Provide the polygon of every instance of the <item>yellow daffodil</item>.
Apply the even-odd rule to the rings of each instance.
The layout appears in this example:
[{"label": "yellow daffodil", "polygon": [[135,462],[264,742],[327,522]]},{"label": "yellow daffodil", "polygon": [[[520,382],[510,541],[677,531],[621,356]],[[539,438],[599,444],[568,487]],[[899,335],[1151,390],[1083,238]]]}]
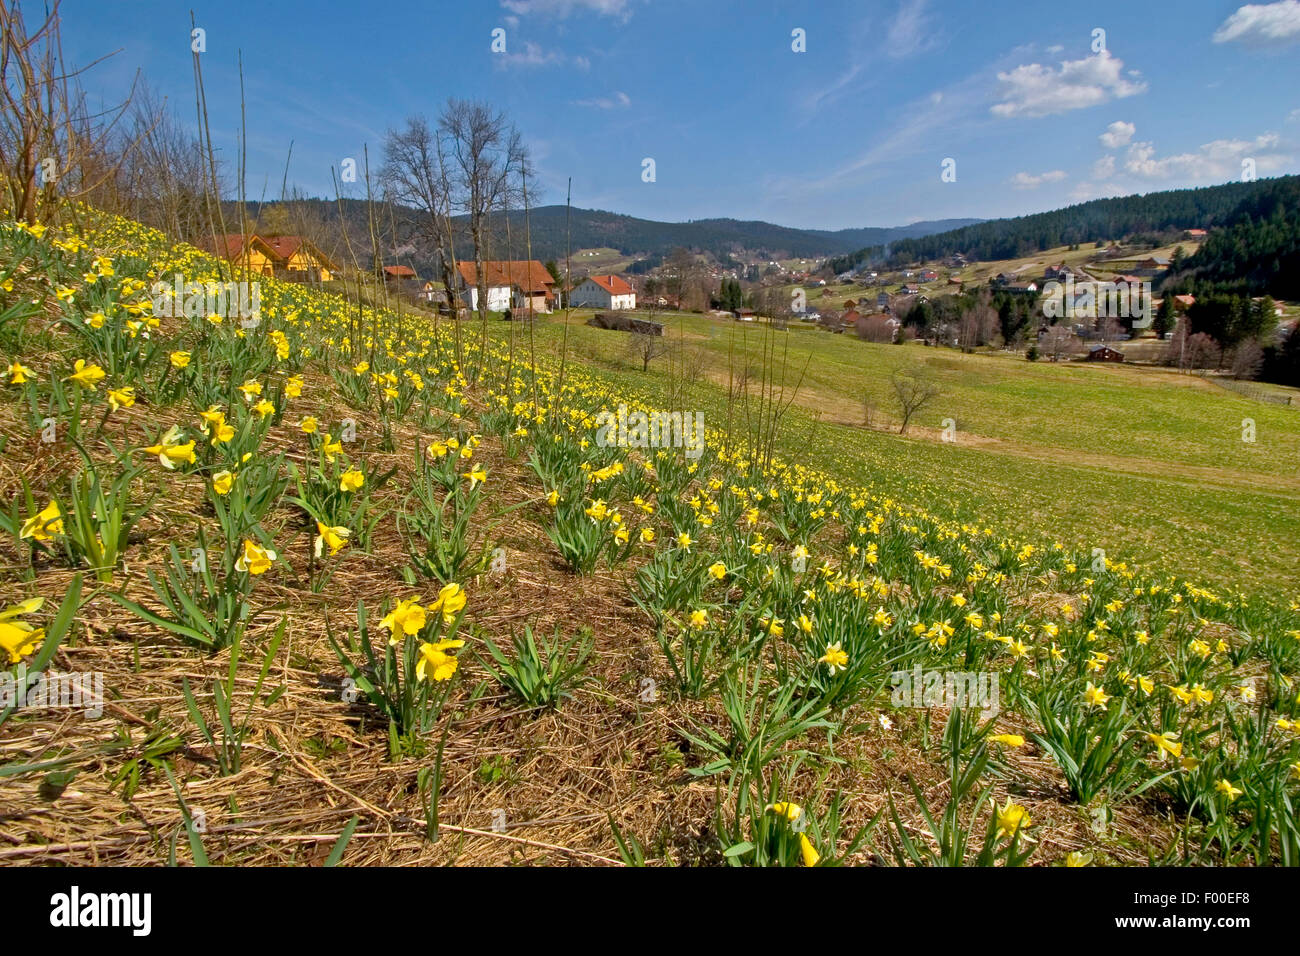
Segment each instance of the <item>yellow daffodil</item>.
[{"label": "yellow daffodil", "polygon": [[364,484],[364,474],[360,471],[356,469],[351,469],[340,475],[340,490],[351,493],[360,490]]},{"label": "yellow daffodil", "polygon": [[0,614],[0,649],[7,653],[9,663],[17,663],[24,657],[33,653],[43,638],[45,632],[43,628],[36,628],[27,622],[15,619],[21,616],[35,612],[42,606],[44,599],[39,596],[5,608]]},{"label": "yellow daffodil", "polygon": [[90,390],[96,389],[98,382],[104,378],[106,373],[99,365],[86,363],[85,359],[79,359],[75,362],[73,375],[67,376],[67,380],[75,382],[79,385]]},{"label": "yellow daffodil", "polygon": [[269,570],[278,555],[272,550],[259,545],[250,539],[245,539],[243,549],[243,553],[236,563],[236,568],[251,575],[259,575]]},{"label": "yellow daffodil", "polygon": [[445,652],[465,646],[463,640],[444,640],[436,643],[422,642],[419,648],[419,657],[416,664],[416,676],[421,681],[429,680],[430,675],[435,682],[449,680],[456,672],[458,665],[457,658]]},{"label": "yellow daffodil", "polygon": [[350,535],[350,530],[343,526],[328,526],[317,520],[318,533],[314,543],[314,553],[317,558],[321,557],[324,547],[328,546],[330,550],[330,556],[336,555],[341,549],[347,545]]},{"label": "yellow daffodil", "polygon": [[428,611],[433,612],[441,611],[444,624],[450,624],[467,603],[467,596],[459,584],[451,583],[441,589],[438,596],[429,606]]},{"label": "yellow daffodil", "polygon": [[56,501],[50,500],[44,509],[26,521],[20,530],[20,539],[32,538],[37,541],[49,541],[52,536],[65,534],[61,511]]},{"label": "yellow daffodil", "polygon": [[832,676],[841,671],[845,670],[848,662],[848,656],[841,646],[841,642],[836,642],[827,646],[825,654],[820,658],[818,662],[827,664],[828,670]]},{"label": "yellow daffodil", "polygon": [[133,406],[135,402],[135,395],[134,388],[130,386],[123,386],[118,388],[109,390],[107,396],[110,407],[112,411],[116,411],[120,408],[129,408]]},{"label": "yellow daffodil", "polygon": [[804,832],[799,832],[798,836],[800,844],[802,861],[804,866],[809,867],[814,867],[820,862],[820,855]]},{"label": "yellow daffodil", "polygon": [[380,621],[380,627],[390,632],[389,644],[397,644],[401,637],[418,634],[424,627],[427,620],[426,609],[418,603],[417,598],[407,598],[399,601],[395,608]]},{"label": "yellow daffodil", "polygon": [[1015,803],[1008,797],[1006,804],[996,812],[996,832],[998,837],[1014,837],[1021,829],[1029,827],[1033,821],[1026,808]]}]

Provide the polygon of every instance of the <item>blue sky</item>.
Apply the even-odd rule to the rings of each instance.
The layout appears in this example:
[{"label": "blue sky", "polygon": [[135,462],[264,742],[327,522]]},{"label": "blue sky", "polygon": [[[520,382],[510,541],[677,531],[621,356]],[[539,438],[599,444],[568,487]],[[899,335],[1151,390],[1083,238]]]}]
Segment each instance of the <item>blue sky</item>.
[{"label": "blue sky", "polygon": [[[574,205],[657,219],[681,220],[728,216],[816,229],[897,225],[923,219],[1017,215],[1089,199],[1239,179],[1243,159],[1253,159],[1259,177],[1300,172],[1300,0],[1249,5],[1213,0],[1068,4],[910,0],[458,0],[372,6],[355,0],[267,3],[64,0],[64,57],[79,64],[120,49],[87,77],[86,87],[109,104],[127,90],[137,71],[189,121],[194,117],[189,11],[207,35],[203,63],[214,142],[233,160],[239,124],[237,57],[242,50],[249,119],[248,195],[277,198],[291,140],[290,180],[312,194],[333,196],[329,168],[368,149],[376,167],[386,129],[418,111],[433,117],[448,96],[483,98],[511,114],[530,144],[539,174],[540,203],[561,202],[571,175]],[[504,29],[506,52],[492,53],[493,29]],[[655,160],[655,182],[641,180],[646,157]],[[943,160],[955,160],[955,181],[942,181]],[[795,29],[804,31],[806,51],[793,51]]]}]

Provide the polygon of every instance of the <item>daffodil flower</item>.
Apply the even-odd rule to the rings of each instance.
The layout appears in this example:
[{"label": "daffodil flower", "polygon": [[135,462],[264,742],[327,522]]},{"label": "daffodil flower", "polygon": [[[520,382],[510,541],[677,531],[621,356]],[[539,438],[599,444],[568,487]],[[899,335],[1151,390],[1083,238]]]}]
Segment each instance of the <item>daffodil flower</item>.
[{"label": "daffodil flower", "polygon": [[37,541],[49,541],[53,535],[60,535],[64,534],[64,528],[61,511],[56,501],[50,500],[46,507],[37,514],[26,521],[20,530],[20,539],[32,538]]},{"label": "daffodil flower", "polygon": [[416,676],[420,681],[429,680],[430,674],[435,682],[449,680],[455,673],[458,666],[457,658],[445,652],[465,646],[463,640],[445,640],[434,643],[425,642],[420,645],[419,656],[416,665]]},{"label": "daffodil flower", "polygon": [[324,547],[329,546],[331,557],[337,554],[341,549],[347,545],[351,530],[343,526],[328,526],[317,520],[318,533],[314,543],[314,553],[317,558],[321,557]]},{"label": "daffodil flower", "polygon": [[35,628],[27,622],[14,619],[35,612],[42,606],[44,598],[36,597],[5,608],[0,614],[0,649],[8,654],[9,663],[18,663],[23,657],[34,653],[45,633],[43,628]]},{"label": "daffodil flower", "polygon": [[92,364],[88,365],[84,359],[79,359],[75,362],[73,375],[67,376],[67,380],[72,381],[85,388],[93,390],[97,387],[97,383],[105,377],[106,373],[99,365]]},{"label": "daffodil flower", "polygon": [[260,546],[250,539],[245,539],[242,554],[236,563],[236,569],[252,575],[258,575],[268,571],[278,556],[273,550]]}]

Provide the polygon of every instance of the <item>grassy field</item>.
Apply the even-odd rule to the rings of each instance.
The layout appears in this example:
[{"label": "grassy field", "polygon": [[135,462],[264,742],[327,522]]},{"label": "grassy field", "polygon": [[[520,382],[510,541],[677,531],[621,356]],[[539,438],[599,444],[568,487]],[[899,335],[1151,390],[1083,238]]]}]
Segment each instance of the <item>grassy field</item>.
[{"label": "grassy field", "polygon": [[[1300,409],[1252,400],[1197,377],[1141,366],[1031,363],[1016,354],[969,354],[917,345],[877,345],[804,327],[777,334],[787,367],[788,397],[798,385],[781,444],[798,460],[944,514],[1023,536],[1049,529],[1068,545],[1105,548],[1106,553],[1201,580],[1266,592],[1293,587],[1300,562]],[[761,362],[765,329],[696,315],[666,315],[668,339],[688,355],[689,400],[715,424],[726,422],[725,388],[730,360],[736,369]],[[585,327],[586,313],[573,313],[567,345],[585,364],[620,388],[636,388],[651,402],[670,395],[682,364],[671,357],[656,359],[647,375],[628,354],[624,335]],[[906,368],[925,369],[943,389],[940,398],[920,412],[905,437],[899,437],[891,374]],[[538,329],[539,342],[552,351],[561,347],[563,321],[557,316]],[[945,418],[956,423],[955,443],[940,440]],[[1242,441],[1244,419],[1254,420],[1255,442]]]},{"label": "grassy field", "polygon": [[[650,373],[628,355],[629,337],[569,322],[457,324],[377,309],[268,277],[256,326],[151,300],[148,278],[175,274],[216,281],[214,260],[134,223],[98,214],[85,229],[0,223],[0,261],[11,263],[0,346],[8,378],[0,397],[0,646],[19,694],[0,704],[0,757],[9,809],[0,817],[0,863],[51,865],[748,865],[1290,865],[1299,860],[1300,596],[1275,592],[1294,560],[1293,420],[1261,404],[1254,458],[1234,464],[1220,426],[1255,406],[1230,391],[1132,369],[1056,367],[914,347],[869,347],[842,337],[676,316]],[[727,367],[761,362],[766,338],[768,366],[801,380],[773,458],[725,441]],[[701,444],[612,438],[600,421],[619,407],[700,411],[711,430]],[[926,365],[946,390],[906,439],[889,432],[888,373]],[[45,670],[102,681],[78,702],[51,698]],[[1241,600],[1203,583],[1243,582],[1270,600]],[[934,437],[944,416],[960,423],[956,443]],[[736,431],[751,438],[743,401],[730,406]],[[880,428],[856,423],[864,393]]]}]

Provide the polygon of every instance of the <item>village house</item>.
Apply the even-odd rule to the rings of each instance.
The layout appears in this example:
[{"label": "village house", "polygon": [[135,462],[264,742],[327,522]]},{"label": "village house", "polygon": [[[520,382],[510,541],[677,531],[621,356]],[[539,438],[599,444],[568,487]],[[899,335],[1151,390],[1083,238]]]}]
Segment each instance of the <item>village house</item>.
[{"label": "village house", "polygon": [[382,276],[386,282],[393,282],[418,281],[418,276],[412,267],[405,265],[387,265],[382,267]]},{"label": "village house", "polygon": [[275,276],[292,281],[311,281],[328,282],[339,269],[312,243],[304,237],[293,235],[275,235],[263,237],[268,245],[274,250],[278,259],[275,271]]},{"label": "village house", "polygon": [[1204,240],[1208,235],[1207,231],[1203,229],[1192,228],[1184,231],[1184,238],[1192,240]]},{"label": "village house", "polygon": [[938,279],[938,272],[928,269],[920,272],[917,277],[920,282],[930,282]]},{"label": "village house", "polygon": [[[535,260],[484,261],[484,271],[487,289],[487,311],[503,312],[507,310],[540,313],[549,313],[554,289],[554,279],[542,263]],[[478,274],[475,262],[461,262],[457,264],[458,291],[472,312],[478,309]]]},{"label": "village house", "polygon": [[439,283],[427,279],[420,286],[419,298],[424,301],[435,305],[440,311],[447,307],[448,299],[444,287]]},{"label": "village house", "polygon": [[1161,257],[1150,257],[1137,261],[1133,269],[1134,275],[1140,277],[1154,277],[1168,268],[1170,263],[1168,259]]},{"label": "village house", "polygon": [[610,310],[636,309],[636,293],[632,286],[623,278],[613,275],[593,275],[587,277],[575,286],[571,293],[570,304],[579,307],[593,307]]},{"label": "village house", "polygon": [[217,238],[216,246],[209,240],[203,242],[200,247],[254,274],[269,277],[275,275],[275,268],[278,262],[278,255],[265,241],[256,235],[228,234]]},{"label": "village house", "polygon": [[1086,357],[1086,361],[1093,362],[1101,361],[1112,362],[1123,362],[1125,357],[1123,353],[1105,344],[1098,344],[1092,346],[1089,350]]}]

